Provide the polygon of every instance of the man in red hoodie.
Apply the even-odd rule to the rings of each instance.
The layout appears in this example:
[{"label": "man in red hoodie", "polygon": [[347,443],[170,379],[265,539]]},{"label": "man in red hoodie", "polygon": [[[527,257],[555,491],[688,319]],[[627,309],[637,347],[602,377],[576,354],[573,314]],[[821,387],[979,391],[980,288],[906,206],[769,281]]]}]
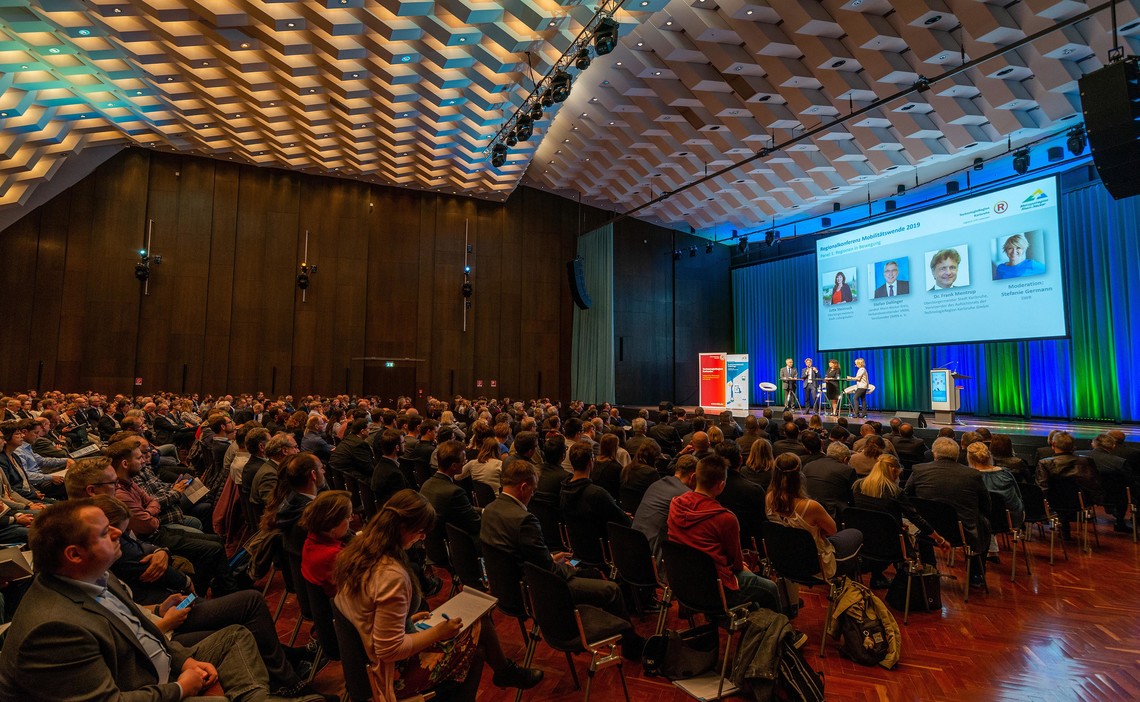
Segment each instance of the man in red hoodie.
[{"label": "man in red hoodie", "polygon": [[707,553],[713,558],[730,608],[749,602],[764,608],[780,611],[776,584],[748,570],[743,563],[739,524],[735,515],[715,499],[724,490],[726,478],[726,465],[723,458],[712,454],[700,460],[696,467],[696,490],[679,495],[671,501],[668,518],[668,539]]}]

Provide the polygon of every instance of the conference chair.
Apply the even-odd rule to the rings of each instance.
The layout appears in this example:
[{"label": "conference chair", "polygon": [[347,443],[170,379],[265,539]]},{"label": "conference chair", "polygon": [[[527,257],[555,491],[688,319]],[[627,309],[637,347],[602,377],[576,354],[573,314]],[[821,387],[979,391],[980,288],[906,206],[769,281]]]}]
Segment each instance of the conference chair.
[{"label": "conference chair", "polygon": [[[1049,564],[1054,565],[1054,553],[1057,533],[1060,529],[1060,519],[1051,509],[1040,487],[1034,484],[1024,484],[1019,486],[1025,511],[1023,522],[1025,526],[1025,539],[1029,542],[1032,532],[1028,525],[1036,525],[1040,534],[1044,538],[1044,527],[1048,524],[1050,537],[1049,558]],[[1065,561],[1068,559],[1066,542],[1061,538],[1061,544]]]},{"label": "conference chair", "polygon": [[483,592],[487,592],[487,586],[478,544],[471,535],[451,524],[444,524],[448,553],[448,559],[452,569],[453,576],[458,579],[462,587],[470,587]]},{"label": "conference chair", "polygon": [[474,504],[479,507],[484,508],[490,505],[497,498],[497,494],[494,488],[480,481],[473,481]]},{"label": "conference chair", "polygon": [[546,493],[537,493],[526,508],[539,520],[542,529],[544,541],[549,549],[554,552],[571,550],[565,532],[560,509],[552,494]]},{"label": "conference chair", "polygon": [[1062,521],[1063,525],[1067,523],[1070,516],[1075,516],[1081,548],[1086,554],[1092,552],[1089,536],[1090,529],[1099,548],[1099,535],[1095,528],[1095,504],[1086,495],[1085,491],[1080,487],[1075,478],[1061,478],[1053,477],[1049,479],[1048,494],[1048,502],[1052,510],[1058,514]]},{"label": "conference chair", "polygon": [[[523,579],[522,568],[513,555],[495,547],[484,544],[482,550],[489,592],[498,599],[497,608],[506,615],[515,618],[519,625],[523,640],[527,642],[521,667],[526,668],[530,666],[538,643],[542,638],[540,626],[536,621],[528,632],[527,624],[532,618],[532,613],[528,606],[522,583]],[[516,702],[521,699],[522,692],[521,688],[516,695]],[[575,685],[578,690],[577,678],[575,673]]]},{"label": "conference chair", "polygon": [[777,583],[781,586],[784,599],[790,602],[785,580],[807,587],[822,585],[828,588],[827,599],[828,604],[821,635],[820,657],[824,657],[827,638],[827,628],[839,594],[843,588],[844,576],[826,577],[824,565],[813,538],[806,530],[788,527],[768,521],[764,523],[762,543],[764,553],[771,567],[779,577]]},{"label": "conference chair", "polygon": [[[964,527],[954,507],[947,503],[915,497],[910,499],[915,508],[937,533],[944,537],[950,545],[950,553],[948,563],[949,567],[953,567],[954,555],[958,549],[962,550],[965,562],[964,603],[968,602],[970,585],[971,556],[980,555],[973,552],[966,537]],[[985,582],[983,572],[983,582],[984,588],[988,595],[988,586]]]},{"label": "conference chair", "polygon": [[424,536],[424,547],[427,558],[426,566],[443,570],[448,573],[451,583],[448,598],[454,596],[459,590],[459,580],[451,563],[448,542],[444,534],[436,528]]},{"label": "conference chair", "polygon": [[321,661],[322,657],[332,661],[341,661],[340,647],[334,625],[333,604],[331,600],[319,586],[313,584],[302,578],[298,586],[303,589],[312,614],[318,645],[317,649],[307,681],[311,682],[322,666]]},{"label": "conference chair", "polygon": [[906,599],[904,609],[904,625],[908,625],[910,599],[913,582],[916,576],[923,592],[923,601],[927,600],[925,582],[922,577],[924,571],[923,566],[914,552],[908,552],[905,533],[898,521],[890,513],[847,506],[843,513],[844,527],[858,529],[863,535],[863,542],[858,556],[861,562],[869,562],[895,566],[896,576],[904,576],[907,580]]},{"label": "conference chair", "polygon": [[692,612],[701,614],[727,632],[728,639],[721,667],[716,700],[721,698],[735,634],[747,627],[750,604],[746,603],[730,608],[713,559],[706,553],[682,544],[667,541],[661,545],[668,584],[665,596],[667,600],[676,599],[681,605]]},{"label": "conference chair", "polygon": [[566,581],[560,576],[530,563],[523,563],[523,577],[531,612],[535,620],[534,629],[541,629],[544,640],[552,648],[565,654],[576,689],[580,688],[573,658],[573,654],[586,653],[590,655],[584,701],[589,702],[593,678],[598,670],[617,666],[626,702],[630,700],[624,673],[622,657],[617,650],[622,638],[622,632],[629,626],[627,622],[596,607],[575,604]]},{"label": "conference chair", "polygon": [[[634,590],[633,601],[639,615],[644,615],[641,599],[643,593],[651,592],[655,595],[658,587],[665,587],[661,580],[647,537],[641,531],[611,522],[607,526],[612,564],[617,578]],[[659,635],[664,631],[669,606],[668,602],[661,600],[658,619],[655,633]]]},{"label": "conference chair", "polygon": [[1009,543],[1011,551],[1012,568],[1011,573],[1011,582],[1015,582],[1018,546],[1020,545],[1026,561],[1026,568],[1029,576],[1032,576],[1032,569],[1031,558],[1025,538],[1024,520],[1021,524],[1015,524],[1012,514],[1006,505],[1004,499],[1000,493],[990,492],[991,508],[989,519],[992,536],[1001,537]]}]

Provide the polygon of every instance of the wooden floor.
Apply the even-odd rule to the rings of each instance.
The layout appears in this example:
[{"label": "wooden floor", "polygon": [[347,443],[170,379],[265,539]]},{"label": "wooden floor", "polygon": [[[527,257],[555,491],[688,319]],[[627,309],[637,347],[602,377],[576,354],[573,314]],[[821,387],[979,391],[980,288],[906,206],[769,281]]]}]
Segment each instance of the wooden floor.
[{"label": "wooden floor", "polygon": [[[793,624],[809,634],[807,660],[825,675],[827,699],[836,701],[967,700],[1051,701],[1056,700],[1140,700],[1140,550],[1129,535],[1113,533],[1110,521],[1102,516],[1099,525],[1100,544],[1091,555],[1079,553],[1078,545],[1069,543],[1069,561],[1063,560],[1058,546],[1056,565],[1048,566],[1048,540],[1030,542],[1034,573],[1028,577],[1020,560],[1016,583],[1009,582],[1010,554],[1003,549],[1000,566],[991,564],[988,573],[989,594],[975,588],[968,603],[962,602],[961,581],[944,580],[942,613],[912,614],[909,626],[902,627],[902,658],[894,670],[859,666],[841,658],[834,648],[822,659],[817,656],[826,603],[822,591],[801,590],[806,606]],[[527,702],[556,702],[582,699],[582,691],[575,691],[563,656],[540,643],[535,664],[547,673],[542,684],[522,697]],[[663,679],[643,677],[639,664],[625,664],[631,700],[635,702],[682,702],[691,699]],[[600,702],[623,699],[615,668],[598,673],[591,698]],[[497,615],[497,628],[507,654],[521,658],[522,642],[516,621]],[[322,670],[314,685],[319,691],[339,694],[343,689],[339,664],[334,663]],[[481,701],[513,700],[513,694],[493,687],[487,670],[478,696]],[[291,628],[295,609],[290,602],[278,626],[284,637]],[[654,620],[635,621],[640,633],[652,634]],[[960,560],[952,570],[942,564],[942,571],[964,576]],[[578,670],[584,683],[586,658],[578,657]],[[668,626],[685,626],[676,620],[674,607]],[[275,605],[278,592],[270,592],[270,605]]]}]

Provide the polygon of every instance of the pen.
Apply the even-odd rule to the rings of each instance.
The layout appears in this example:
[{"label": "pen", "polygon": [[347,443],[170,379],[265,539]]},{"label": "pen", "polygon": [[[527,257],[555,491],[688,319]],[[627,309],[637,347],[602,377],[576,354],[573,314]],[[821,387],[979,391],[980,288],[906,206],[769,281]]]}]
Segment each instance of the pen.
[{"label": "pen", "polygon": [[445,613],[441,613],[441,617],[446,621],[450,621],[450,617]]}]

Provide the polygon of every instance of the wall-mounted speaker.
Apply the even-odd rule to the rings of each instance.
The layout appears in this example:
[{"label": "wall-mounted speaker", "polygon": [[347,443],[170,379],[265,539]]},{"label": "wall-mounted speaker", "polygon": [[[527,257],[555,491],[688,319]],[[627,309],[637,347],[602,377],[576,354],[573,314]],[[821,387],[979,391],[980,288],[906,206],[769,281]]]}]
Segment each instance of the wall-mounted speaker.
[{"label": "wall-mounted speaker", "polygon": [[586,287],[584,265],[584,258],[577,257],[566,264],[570,291],[575,305],[581,309],[585,310],[591,308],[592,302]]},{"label": "wall-mounted speaker", "polygon": [[1133,56],[1106,66],[1082,77],[1078,83],[1088,141],[1096,168],[1105,187],[1115,200],[1140,194],[1140,58]]}]

